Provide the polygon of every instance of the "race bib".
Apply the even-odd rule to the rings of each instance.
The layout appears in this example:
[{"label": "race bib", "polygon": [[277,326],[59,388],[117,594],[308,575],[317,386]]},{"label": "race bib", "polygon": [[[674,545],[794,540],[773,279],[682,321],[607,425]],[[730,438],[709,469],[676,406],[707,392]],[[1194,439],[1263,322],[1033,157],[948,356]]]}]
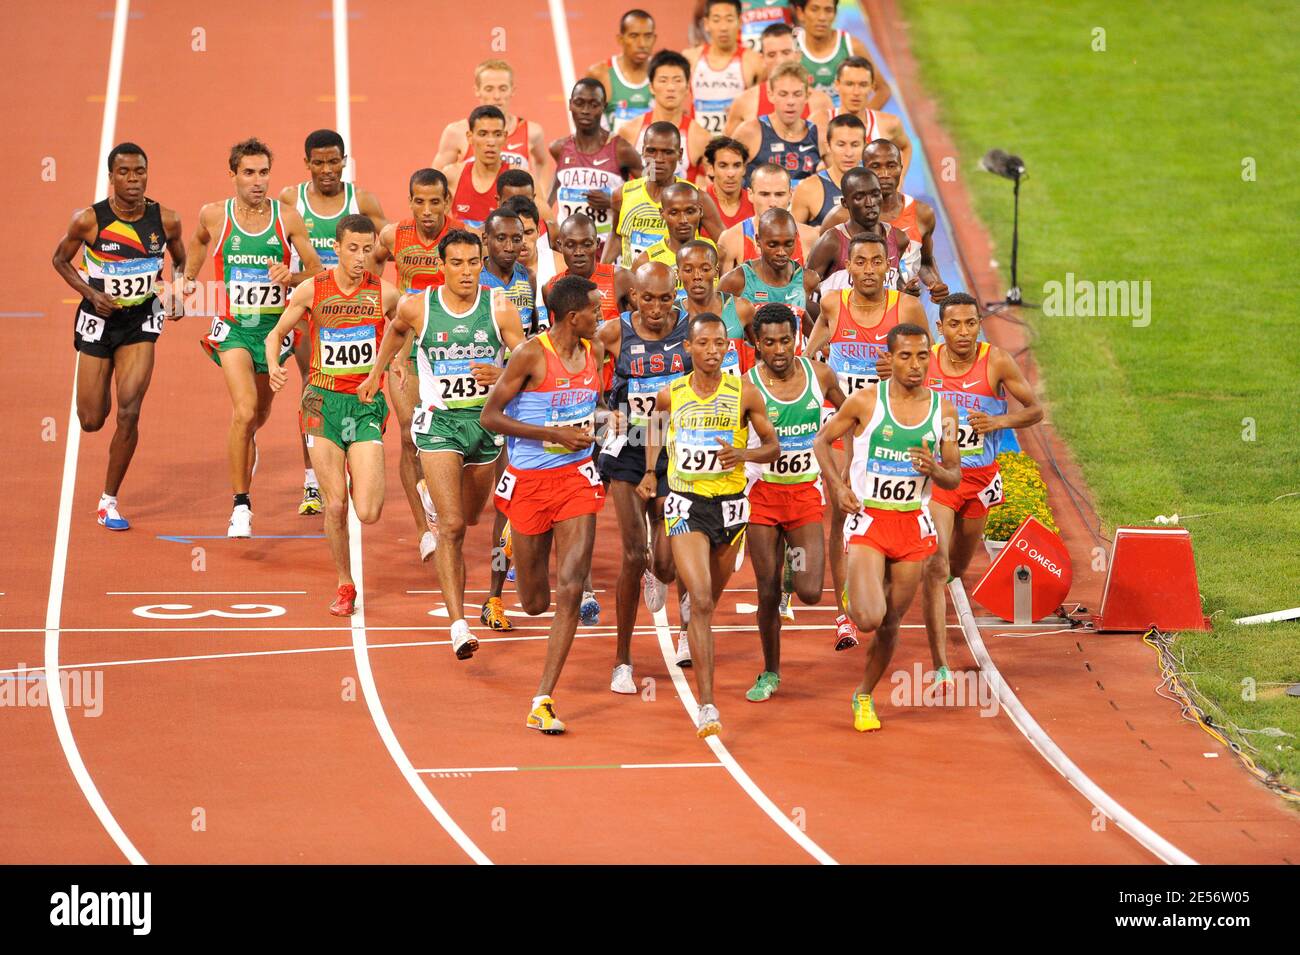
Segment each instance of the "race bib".
[{"label": "race bib", "polygon": [[413,412],[412,416],[411,427],[413,433],[428,434],[432,425],[433,415],[429,408],[416,408]]},{"label": "race bib", "polygon": [[683,429],[676,433],[674,442],[675,468],[678,476],[686,480],[693,480],[726,474],[733,469],[722,464],[721,455],[722,448],[714,439],[721,439],[730,447],[734,439],[733,433],[728,430],[706,429]]},{"label": "race bib", "polygon": [[837,372],[837,379],[841,390],[847,399],[855,392],[868,386],[877,384],[879,380],[876,375],[862,372]]},{"label": "race bib", "polygon": [[648,426],[656,408],[658,391],[671,379],[663,377],[652,377],[648,378],[629,378],[627,398],[629,417],[629,424],[636,426]]},{"label": "race bib", "polygon": [[164,323],[164,316],[161,302],[155,299],[149,315],[144,318],[141,325],[141,330],[146,333],[153,334],[161,334]]},{"label": "race bib", "polygon": [[153,285],[162,270],[163,262],[161,258],[144,258],[113,262],[105,262],[102,266],[101,270],[105,293],[120,304],[136,304],[153,294]]},{"label": "race bib", "polygon": [[579,465],[577,469],[578,473],[584,477],[592,487],[597,487],[601,486],[602,482],[595,464],[591,461],[586,461]]},{"label": "race bib", "polygon": [[437,360],[433,362],[435,397],[447,408],[452,409],[482,407],[490,390],[488,385],[480,383],[471,372],[471,359],[459,359],[457,360]]},{"label": "race bib", "polygon": [[495,495],[508,502],[511,498],[517,482],[516,475],[507,470],[502,474],[501,478],[495,487]]},{"label": "race bib", "polygon": [[219,318],[214,318],[212,324],[208,338],[212,342],[217,343],[224,342],[230,333],[231,326]]},{"label": "race bib", "polygon": [[282,310],[287,301],[287,286],[270,281],[268,269],[236,267],[230,270],[228,285],[229,303],[233,311],[255,314],[265,311]]},{"label": "race bib", "polygon": [[663,512],[665,519],[674,520],[684,520],[688,518],[692,502],[684,496],[671,492],[665,499]]},{"label": "race bib", "polygon": [[373,325],[358,325],[343,327],[319,327],[318,332],[320,341],[319,362],[321,371],[332,376],[368,374],[372,368],[377,355],[377,328]]},{"label": "race bib", "polygon": [[959,424],[957,431],[957,443],[961,456],[972,456],[982,454],[984,447],[984,435],[977,432],[970,424]]},{"label": "race bib", "polygon": [[562,187],[557,190],[557,199],[560,210],[559,222],[563,223],[569,216],[580,213],[589,217],[596,225],[598,236],[608,235],[612,230],[611,208],[597,208],[591,205],[587,197],[588,189],[569,187]]},{"label": "race bib", "polygon": [[917,520],[921,538],[933,537],[937,536],[937,531],[930,515],[923,507],[918,513]]},{"label": "race bib", "polygon": [[852,538],[866,534],[873,520],[871,515],[861,512],[846,514],[843,530],[843,537],[846,543]]},{"label": "race bib", "polygon": [[808,479],[817,473],[817,465],[812,448],[799,450],[783,450],[776,460],[764,465],[763,472],[764,479],[778,483],[797,483]]},{"label": "race bib", "polygon": [[740,355],[736,339],[730,339],[728,345],[728,349],[723,358],[721,366],[721,371],[725,374],[740,375]]},{"label": "race bib", "polygon": [[895,507],[901,504],[920,503],[926,480],[924,476],[918,475],[907,477],[889,477],[873,473],[870,478],[872,482],[865,500],[870,504],[881,504],[887,507]]},{"label": "race bib", "polygon": [[721,135],[724,130],[727,114],[732,104],[733,100],[726,99],[722,100],[695,100],[695,111],[697,123],[712,135]]},{"label": "race bib", "polygon": [[[585,427],[594,432],[594,410],[582,405],[576,405],[566,408],[552,408],[544,426],[551,427],[569,426],[576,427]],[[542,446],[544,451],[551,453],[564,454],[575,453],[562,444],[543,441]]]},{"label": "race bib", "polygon": [[77,316],[75,330],[82,341],[93,343],[100,341],[106,326],[105,319],[95,314],[79,311]]},{"label": "race bib", "polygon": [[983,505],[988,509],[1000,504],[1004,501],[1002,480],[1000,470],[988,484],[979,493],[979,497]]},{"label": "race bib", "polygon": [[737,499],[720,501],[720,506],[724,527],[731,527],[749,522],[749,499],[743,496]]}]

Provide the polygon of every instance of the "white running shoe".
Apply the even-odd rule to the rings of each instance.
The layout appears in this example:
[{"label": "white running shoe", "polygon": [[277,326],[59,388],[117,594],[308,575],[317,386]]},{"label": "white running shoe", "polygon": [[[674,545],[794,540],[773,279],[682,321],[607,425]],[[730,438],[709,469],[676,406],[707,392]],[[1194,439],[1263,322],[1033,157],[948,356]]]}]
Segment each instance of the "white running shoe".
[{"label": "white running shoe", "polygon": [[461,619],[453,622],[450,629],[451,645],[456,658],[462,660],[468,659],[479,649],[479,644],[465,620]]},{"label": "white running shoe", "polygon": [[424,479],[420,479],[417,483],[417,488],[423,508],[427,523],[431,528],[436,526],[437,522],[437,513],[428,490]]},{"label": "white running shoe", "polygon": [[692,666],[691,653],[687,636],[685,633],[680,633],[678,639],[675,661],[676,665],[683,668],[688,668]]},{"label": "white running shoe", "polygon": [[690,595],[688,593],[681,596],[679,603],[680,625],[681,630],[684,634],[689,623],[690,617]]},{"label": "white running shoe", "polygon": [[229,521],[227,537],[245,539],[251,537],[251,521],[252,513],[248,505],[239,505],[234,507]]},{"label": "white running shoe", "polygon": [[714,704],[705,704],[699,707],[697,726],[697,736],[701,738],[716,735],[721,731],[720,713]]},{"label": "white running shoe", "polygon": [[635,695],[638,691],[633,675],[633,669],[631,664],[621,664],[614,667],[610,688],[613,692],[622,694]]},{"label": "white running shoe", "polygon": [[667,584],[657,579],[648,567],[642,574],[642,586],[643,598],[647,607],[651,613],[657,613],[664,608],[666,600]]},{"label": "white running shoe", "polygon": [[435,552],[437,545],[437,535],[432,531],[427,529],[422,536],[419,545],[421,561],[426,563]]}]

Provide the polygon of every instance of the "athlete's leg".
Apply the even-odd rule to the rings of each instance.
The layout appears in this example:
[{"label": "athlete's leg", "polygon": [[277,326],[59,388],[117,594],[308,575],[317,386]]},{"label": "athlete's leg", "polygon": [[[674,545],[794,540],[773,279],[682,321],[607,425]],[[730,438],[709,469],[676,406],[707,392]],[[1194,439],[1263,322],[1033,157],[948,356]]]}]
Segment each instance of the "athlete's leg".
[{"label": "athlete's leg", "polygon": [[516,529],[512,532],[517,571],[516,590],[525,613],[533,616],[546,612],[550,605],[551,596],[549,574],[550,551],[556,526],[541,534],[532,535],[519,533]]},{"label": "athlete's leg", "polygon": [[[923,573],[923,561],[900,561],[890,563],[890,575],[885,613],[876,631],[869,641],[863,679],[854,694],[871,693],[891,660],[897,644],[897,636],[902,617],[910,606]],[[867,547],[858,548],[854,549],[875,550]]]},{"label": "athlete's leg", "polygon": [[[466,526],[476,526],[480,523],[483,511],[497,480],[495,461],[465,466],[462,470],[462,489],[463,515]],[[494,507],[492,512],[497,513]]]},{"label": "athlete's leg", "polygon": [[317,474],[323,502],[324,530],[338,574],[339,586],[352,584],[347,516],[349,507],[347,470],[348,460],[342,449],[331,441],[315,435],[309,449],[310,461]]},{"label": "athlete's leg", "polygon": [[[764,661],[764,671],[780,674],[780,626],[779,607],[781,596],[780,563],[783,547],[783,535],[779,527],[751,523],[748,528],[748,550],[755,577],[758,599],[757,620]],[[816,531],[820,533],[821,525],[817,524]]]},{"label": "athlete's leg", "polygon": [[[664,524],[663,509],[665,498],[658,497],[645,506],[645,512],[649,517],[651,532],[650,550],[652,563],[652,572],[657,579],[665,583],[673,582],[677,576],[671,548]],[[679,599],[684,592],[679,582]]]},{"label": "athlete's leg", "polygon": [[[494,519],[492,535],[493,557],[488,599],[500,598],[503,591],[511,561],[504,552],[498,550],[500,541],[505,530],[507,519],[504,513],[498,510],[494,513]],[[508,463],[507,455],[504,449],[494,463],[494,473],[497,480],[502,476]]]},{"label": "athlete's leg", "polygon": [[[306,389],[310,367],[310,353],[311,347],[308,335],[302,334],[299,339],[294,350],[295,362],[300,373],[302,388]],[[308,470],[313,468],[306,443],[306,436],[303,432],[299,421],[299,435],[303,458],[304,468]]]},{"label": "athlete's leg", "polygon": [[947,639],[946,624],[946,584],[949,573],[949,554],[954,528],[955,515],[953,509],[932,500],[929,505],[929,510],[937,532],[937,550],[924,561],[922,584],[922,600],[925,623],[934,669],[947,665],[946,652]]},{"label": "athlete's leg", "polygon": [[[969,568],[970,563],[983,538],[988,516],[986,512],[977,517],[960,517],[955,523],[949,548],[949,574],[954,577],[961,577]],[[934,504],[930,503],[931,512],[934,513]]]},{"label": "athlete's leg", "polygon": [[359,522],[363,524],[373,524],[380,518],[384,502],[385,488],[384,448],[382,443],[377,441],[354,442],[348,449],[347,464],[351,480],[351,500]]},{"label": "athlete's leg", "polygon": [[255,376],[252,355],[241,348],[231,348],[221,353],[221,368],[232,402],[232,415],[227,444],[230,477],[234,493],[248,493],[252,460],[252,440],[259,411],[259,392],[257,378],[265,380],[267,376]]},{"label": "athlete's leg", "polygon": [[[841,510],[834,495],[828,495],[830,499],[829,504],[829,560],[836,602],[842,611],[848,612],[843,598],[847,576],[846,554],[843,545],[843,527],[846,515]],[[844,455],[842,451],[832,449],[831,455],[837,467],[843,469]]]},{"label": "athlete's leg", "polygon": [[117,393],[116,427],[110,448],[105,483],[105,493],[116,496],[138,443],[138,421],[142,404],[150,382],[154,363],[155,346],[153,342],[137,342],[117,349],[112,361]]},{"label": "athlete's leg", "polygon": [[[557,575],[555,591],[555,611],[550,630],[543,673],[537,690],[538,695],[552,695],[574,639],[585,577],[589,573],[595,536],[596,514],[588,514],[559,522],[552,529],[557,557]],[[520,564],[520,576],[525,576]]]},{"label": "athlete's leg", "polygon": [[688,641],[696,677],[697,692],[700,705],[713,704],[713,642],[710,628],[715,601],[711,571],[712,557],[710,541],[705,534],[697,532],[675,534],[669,539],[680,585],[685,587],[691,603],[691,612],[688,627]]},{"label": "athlete's leg", "polygon": [[78,417],[82,430],[94,433],[102,428],[111,409],[111,386],[114,360],[79,352],[76,373],[77,390],[76,401]]},{"label": "athlete's leg", "polygon": [[[422,536],[428,527],[417,485],[423,474],[419,456],[411,434],[411,423],[413,412],[419,400],[419,382],[414,367],[409,367],[405,387],[398,387],[395,378],[390,375],[389,397],[391,405],[395,412],[401,437],[401,455],[399,467],[399,475],[408,506],[416,525],[418,533]],[[426,485],[431,491],[433,485]]]},{"label": "athlete's leg", "polygon": [[[803,604],[815,605],[820,602],[824,588],[825,566],[825,542],[823,538],[823,526],[820,520],[785,532],[786,543],[792,566],[794,590]],[[750,533],[754,530],[751,524]]]},{"label": "athlete's leg", "polygon": [[269,418],[275,393],[270,387],[269,375],[263,374],[254,375],[257,398],[257,409],[252,432],[249,437],[247,452],[247,484],[251,487],[252,475],[256,465],[257,457],[255,442],[255,435],[266,423]]},{"label": "athlete's leg", "polygon": [[463,458],[459,453],[446,451],[420,453],[420,457],[425,481],[439,515],[440,535],[439,545],[434,555],[436,572],[450,620],[454,622],[464,618],[465,563],[463,557],[463,546],[466,524],[466,502],[464,498],[464,477]]},{"label": "athlete's leg", "polygon": [[639,609],[642,574],[646,566],[646,506],[636,493],[635,486],[629,482],[616,480],[610,482],[608,493],[614,504],[619,526],[622,549],[622,564],[616,584],[616,664],[631,664],[630,645]]},{"label": "athlete's leg", "polygon": [[886,602],[884,589],[885,565],[884,555],[872,546],[855,544],[849,547],[846,557],[846,567],[848,574],[847,595],[848,613],[862,635],[875,630],[880,624],[886,612]]}]

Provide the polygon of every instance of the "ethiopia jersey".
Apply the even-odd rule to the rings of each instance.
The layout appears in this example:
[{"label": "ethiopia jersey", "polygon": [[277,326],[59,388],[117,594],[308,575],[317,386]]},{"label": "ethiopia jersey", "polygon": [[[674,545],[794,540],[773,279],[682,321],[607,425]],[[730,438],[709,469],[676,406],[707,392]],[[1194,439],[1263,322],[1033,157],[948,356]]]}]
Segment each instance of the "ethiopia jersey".
[{"label": "ethiopia jersey", "polygon": [[893,415],[889,400],[889,381],[879,381],[876,385],[876,403],[872,417],[861,434],[853,437],[853,457],[850,467],[850,483],[853,491],[865,507],[884,510],[919,511],[930,501],[931,479],[913,468],[909,448],[928,447],[933,454],[940,447],[943,426],[939,393],[929,390],[929,411],[921,423],[911,426],[903,425]]},{"label": "ethiopia jersey", "polygon": [[[516,168],[531,172],[529,157],[529,122],[521,117],[516,117],[516,125],[514,130],[508,134],[502,147],[501,160],[503,170],[512,168]],[[472,140],[463,159],[472,160],[474,153]]]},{"label": "ethiopia jersey", "polygon": [[1008,404],[1004,397],[989,385],[989,365],[991,346],[988,342],[979,342],[975,364],[965,374],[950,376],[943,372],[942,357],[947,350],[946,342],[938,342],[933,347],[933,357],[928,376],[929,387],[937,391],[954,405],[958,416],[958,431],[957,440],[963,468],[982,467],[996,463],[1005,431],[999,430],[980,435],[968,423],[968,414],[974,410],[992,416],[1006,414]]},{"label": "ethiopia jersey", "polygon": [[[304,221],[309,239],[318,256],[323,267],[328,270],[337,265],[338,260],[334,248],[338,223],[347,215],[359,214],[354,185],[349,182],[343,183],[344,193],[344,202],[339,212],[331,216],[323,216],[311,208],[308,192],[309,183],[299,183],[295,206]],[[291,250],[291,270],[296,272],[302,269],[296,251]]]},{"label": "ethiopia jersey", "polygon": [[[617,226],[622,242],[621,258],[618,264],[628,269],[639,255],[667,237],[668,231],[661,214],[661,203],[649,195],[646,178],[642,177],[628,182],[623,186],[622,201]],[[679,176],[676,181],[689,182]]]},{"label": "ethiopia jersey", "polygon": [[226,300],[221,319],[244,328],[262,327],[264,318],[269,320],[264,327],[272,328],[287,305],[289,290],[286,285],[270,280],[269,269],[273,263],[289,266],[290,246],[283,224],[278,200],[270,200],[272,215],[269,224],[259,233],[248,233],[239,226],[235,217],[234,198],[225,201],[225,221],[213,254],[216,273],[226,289]]},{"label": "ethiopia jersey", "polygon": [[618,65],[618,56],[612,56],[608,59],[610,92],[605,109],[605,119],[609,129],[616,129],[618,125],[626,121],[637,118],[651,110],[653,105],[648,78],[639,84],[632,84],[625,79]]},{"label": "ethiopia jersey", "polygon": [[[583,370],[576,373],[568,370],[555,352],[548,333],[544,332],[537,338],[545,353],[546,375],[536,388],[519,392],[507,406],[504,413],[518,421],[542,427],[586,426],[594,433],[595,412],[600,388],[600,371],[596,368],[590,341],[582,340],[585,359]],[[590,460],[592,455],[591,446],[581,451],[570,451],[561,444],[538,440],[507,436],[507,449],[511,467],[521,470],[541,470],[576,464]]]},{"label": "ethiopia jersey", "polygon": [[829,341],[827,363],[837,377],[840,388],[846,398],[861,389],[876,384],[879,380],[876,369],[876,360],[887,351],[887,338],[889,333],[899,322],[900,292],[890,289],[885,291],[885,307],[881,319],[869,328],[858,325],[849,306],[852,289],[839,290],[840,307],[836,324]]},{"label": "ethiopia jersey", "polygon": [[743,424],[742,395],[742,380],[738,375],[722,374],[717,390],[706,397],[700,397],[691,386],[693,372],[676,379],[670,385],[671,412],[667,439],[669,488],[673,491],[711,497],[742,493],[746,486],[744,463],[739,461],[733,468],[725,468],[720,460],[718,439],[739,450],[748,444],[748,426]]},{"label": "ethiopia jersey", "polygon": [[[141,219],[127,222],[118,218],[107,199],[93,205],[97,226],[96,238],[84,246],[83,261],[88,283],[91,287],[108,295],[127,315],[115,312],[108,318],[110,322],[122,317],[138,319],[140,313],[152,311],[157,300],[153,290],[155,282],[161,278],[166,241],[159,203],[146,198]],[[94,305],[85,299],[81,304],[82,311],[95,315]],[[161,332],[163,320],[159,317],[154,331]]]},{"label": "ethiopia jersey", "polygon": [[312,277],[313,298],[308,317],[308,332],[311,348],[308,384],[325,390],[355,394],[358,386],[371,372],[381,344],[385,325],[382,297],[382,283],[370,271],[364,271],[361,285],[348,295],[339,290],[333,267]]},{"label": "ethiopia jersey", "polygon": [[775,397],[764,384],[758,366],[748,372],[749,380],[758,388],[764,399],[768,416],[778,437],[780,452],[777,460],[762,465],[759,479],[765,482],[780,484],[796,484],[816,481],[821,473],[812,445],[822,425],[822,407],[824,398],[814,368],[808,358],[800,356],[796,360],[802,366],[806,381],[803,391],[792,400],[784,401]]},{"label": "ethiopia jersey", "polygon": [[612,137],[594,154],[581,153],[577,149],[572,135],[563,142],[560,160],[556,169],[558,214],[557,223],[562,225],[567,218],[576,213],[585,214],[595,222],[599,242],[603,243],[612,231],[612,209],[596,209],[588,201],[587,192],[599,189],[611,197],[625,182],[618,160],[617,139]]},{"label": "ethiopia jersey", "polygon": [[417,292],[429,288],[437,288],[444,284],[445,278],[442,271],[442,260],[437,248],[443,237],[451,230],[465,228],[465,223],[449,215],[444,217],[442,228],[431,242],[425,243],[420,239],[417,225],[414,218],[404,220],[396,226],[392,256],[397,275],[397,287],[408,292]]},{"label": "ethiopia jersey", "polygon": [[496,313],[496,292],[480,286],[472,304],[463,312],[454,312],[445,303],[445,289],[428,288],[423,293],[424,324],[416,343],[416,359],[419,382],[420,401],[412,420],[413,432],[428,433],[434,412],[469,411],[477,417],[486,401],[490,388],[476,380],[471,371],[471,364],[502,364],[503,345]]},{"label": "ethiopia jersey", "polygon": [[804,45],[804,36],[800,37],[799,47],[801,55],[801,63],[812,79],[812,88],[826,93],[830,98],[835,109],[839,109],[840,103],[839,95],[834,86],[836,75],[840,65],[853,53],[848,34],[843,30],[837,31],[836,40],[831,52],[824,59],[817,59],[810,54]]}]

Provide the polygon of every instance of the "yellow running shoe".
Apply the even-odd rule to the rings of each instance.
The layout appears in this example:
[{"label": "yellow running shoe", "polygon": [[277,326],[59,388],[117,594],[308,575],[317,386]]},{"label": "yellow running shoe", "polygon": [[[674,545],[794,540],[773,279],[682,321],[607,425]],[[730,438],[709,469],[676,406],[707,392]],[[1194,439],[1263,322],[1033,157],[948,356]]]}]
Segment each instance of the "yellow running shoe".
[{"label": "yellow running shoe", "polygon": [[540,731],[545,734],[552,735],[562,734],[566,729],[565,725],[555,714],[553,699],[547,695],[539,699],[527,718],[526,726]]},{"label": "yellow running shoe", "polygon": [[854,719],[854,728],[860,732],[876,731],[881,729],[881,724],[874,709],[874,704],[870,694],[856,694],[853,700],[852,707]]},{"label": "yellow running shoe", "polygon": [[299,514],[305,516],[319,515],[321,513],[323,504],[318,487],[308,486],[304,486],[302,500],[298,509]]},{"label": "yellow running shoe", "polygon": [[484,625],[495,631],[508,632],[514,629],[512,623],[507,619],[501,597],[491,597],[483,604],[480,619]]}]

